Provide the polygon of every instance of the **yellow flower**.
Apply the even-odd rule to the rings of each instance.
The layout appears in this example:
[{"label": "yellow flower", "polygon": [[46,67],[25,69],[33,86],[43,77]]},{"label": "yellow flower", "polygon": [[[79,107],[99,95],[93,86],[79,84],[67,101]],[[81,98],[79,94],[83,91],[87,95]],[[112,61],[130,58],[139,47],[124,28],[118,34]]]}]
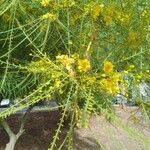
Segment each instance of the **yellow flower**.
[{"label": "yellow flower", "polygon": [[106,62],[105,60],[103,69],[106,74],[112,73],[113,71],[114,66],[111,62],[107,61]]},{"label": "yellow flower", "polygon": [[112,77],[111,77],[114,83],[115,82],[121,81],[121,74],[119,73],[114,73]]},{"label": "yellow flower", "polygon": [[126,74],[130,73],[126,70],[122,71]]},{"label": "yellow flower", "polygon": [[61,63],[65,66],[67,66],[71,64],[74,64],[75,62],[75,60],[67,55],[58,55],[57,57],[56,55],[56,60]]},{"label": "yellow flower", "polygon": [[106,77],[106,73],[105,75],[104,73],[100,76],[105,77]]},{"label": "yellow flower", "polygon": [[74,0],[70,0],[68,3],[68,0],[63,0],[61,4],[61,7],[64,8],[71,7],[75,6],[75,1]]},{"label": "yellow flower", "polygon": [[40,18],[43,20],[47,19],[51,22],[55,21],[57,18],[56,14],[51,13],[47,13],[45,14]]},{"label": "yellow flower", "polygon": [[113,20],[111,16],[106,15],[105,17],[104,15],[104,21],[106,22],[106,26],[108,26],[112,24],[113,22]]},{"label": "yellow flower", "polygon": [[50,0],[42,0],[41,3],[41,5],[45,7],[49,5]]},{"label": "yellow flower", "polygon": [[97,4],[93,6],[91,10],[91,16],[95,19],[99,16],[102,10],[103,6],[104,7],[103,3],[102,5]]},{"label": "yellow flower", "polygon": [[67,55],[60,55],[56,56],[56,58],[57,62],[61,63],[67,70],[70,76],[74,77],[75,76],[75,72],[73,70],[73,65],[75,62],[74,58],[72,58]]},{"label": "yellow flower", "polygon": [[58,88],[61,86],[61,81],[59,79],[55,79],[55,87]]},{"label": "yellow flower", "polygon": [[116,14],[116,11],[115,6],[111,5],[109,6],[107,6],[105,11],[105,15],[106,14],[112,17]]},{"label": "yellow flower", "polygon": [[134,65],[130,65],[129,68],[132,69],[136,67]]},{"label": "yellow flower", "polygon": [[81,14],[79,12],[77,12],[73,14],[72,15],[70,19],[71,19],[72,26],[73,25],[81,18]]},{"label": "yellow flower", "polygon": [[144,16],[148,14],[148,11],[147,10],[143,10],[141,14],[141,16]]},{"label": "yellow flower", "polygon": [[129,23],[130,16],[126,14],[124,14],[119,18],[122,23],[127,23],[125,24]]},{"label": "yellow flower", "polygon": [[36,60],[38,61],[33,61],[30,63],[29,63],[27,68],[29,72],[36,73],[34,74],[38,73],[42,73],[46,71],[47,69],[48,67],[49,69],[49,63],[42,60]]},{"label": "yellow flower", "polygon": [[84,72],[85,72],[89,71],[91,67],[90,63],[88,59],[79,59],[78,62],[78,67],[79,71]]},{"label": "yellow flower", "polygon": [[119,89],[115,82],[114,82],[112,78],[106,78],[104,79],[103,79],[100,81],[100,85],[102,89],[106,90],[110,95],[115,95]]}]

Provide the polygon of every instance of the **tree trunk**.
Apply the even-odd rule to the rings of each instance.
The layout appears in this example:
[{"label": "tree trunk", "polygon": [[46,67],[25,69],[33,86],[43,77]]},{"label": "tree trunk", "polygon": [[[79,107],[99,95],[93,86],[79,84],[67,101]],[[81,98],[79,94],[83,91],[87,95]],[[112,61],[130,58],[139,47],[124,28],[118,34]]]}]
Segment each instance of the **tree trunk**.
[{"label": "tree trunk", "polygon": [[1,124],[6,132],[7,132],[8,135],[10,140],[9,143],[6,144],[5,150],[14,150],[15,145],[20,136],[24,133],[24,127],[27,120],[27,118],[30,113],[30,112],[34,106],[29,106],[29,107],[23,116],[21,120],[21,123],[20,128],[17,134],[14,133],[11,129],[9,125],[6,120],[3,120],[1,123]]},{"label": "tree trunk", "polygon": [[6,144],[5,150],[14,150],[15,145],[17,141],[17,139],[15,135],[14,134],[11,138],[10,136],[10,140],[9,143]]},{"label": "tree trunk", "polygon": [[8,123],[6,122],[8,121],[2,121],[1,123],[5,130],[9,136],[9,141],[10,139],[9,143],[6,144],[5,150],[14,150],[15,145],[19,137],[23,134],[24,130],[22,125],[21,123],[21,127],[18,133],[16,134],[14,134],[14,133],[11,129]]}]

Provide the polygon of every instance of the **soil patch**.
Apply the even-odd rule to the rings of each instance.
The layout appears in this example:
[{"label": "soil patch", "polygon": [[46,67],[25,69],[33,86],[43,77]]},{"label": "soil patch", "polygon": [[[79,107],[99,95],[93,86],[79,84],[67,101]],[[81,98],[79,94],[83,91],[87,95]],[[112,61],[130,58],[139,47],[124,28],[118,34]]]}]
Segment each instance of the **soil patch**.
[{"label": "soil patch", "polygon": [[[100,116],[94,117],[96,116],[91,116],[89,123],[89,128],[86,129],[82,128],[81,129],[75,128],[74,131],[73,146],[74,146],[73,150],[132,150],[130,149],[138,150],[150,150],[150,128],[144,121],[141,114],[137,109],[136,107],[127,107],[123,109],[120,107],[116,107],[116,113],[119,117],[121,121],[120,124],[124,121],[124,125],[131,127],[136,130],[139,134],[132,134],[130,130],[119,127],[112,122],[108,122],[104,117]],[[46,150],[49,148],[58,125],[61,115],[58,110],[49,112],[48,111],[32,113],[31,114],[25,127],[25,132],[20,138],[15,146],[15,150]],[[20,123],[19,119],[22,115],[13,115],[8,118],[8,121],[12,128],[14,132],[17,132]],[[4,146],[9,140],[7,135],[4,130],[0,126],[0,150],[4,150]],[[60,135],[60,140],[56,143],[57,147],[54,149],[58,150],[59,145],[61,144],[68,130],[67,123],[64,123],[64,126]],[[135,118],[140,120],[138,121],[133,120],[132,115],[137,117]],[[67,146],[62,149],[67,150]],[[149,142],[144,142],[149,139]]]},{"label": "soil patch", "polygon": [[[41,112],[31,113],[27,123],[25,127],[25,131],[24,133],[19,139],[15,147],[15,150],[46,150],[50,147],[50,143],[51,143],[56,130],[58,126],[59,121],[61,114],[57,111],[45,112],[47,111],[43,111]],[[21,115],[19,114],[15,115],[12,115],[7,119],[9,124],[14,132],[16,133],[18,130],[20,126],[20,119]],[[5,146],[6,143],[8,143],[9,139],[8,135],[5,132],[1,126],[0,131],[0,150],[3,150]],[[63,130],[61,134],[59,142],[60,141],[62,141],[64,136],[65,136],[67,130],[67,126],[64,125]],[[56,144],[59,145],[60,142]]]}]

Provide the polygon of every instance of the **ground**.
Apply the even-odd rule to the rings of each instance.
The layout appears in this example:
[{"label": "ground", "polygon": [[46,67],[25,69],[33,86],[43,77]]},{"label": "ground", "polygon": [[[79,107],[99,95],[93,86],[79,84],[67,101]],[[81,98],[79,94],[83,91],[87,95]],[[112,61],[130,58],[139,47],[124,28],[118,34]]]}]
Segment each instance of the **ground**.
[{"label": "ground", "polygon": [[[32,113],[30,116],[28,120],[28,122],[25,128],[25,132],[20,138],[17,143],[15,147],[15,150],[47,150],[50,145],[53,136],[57,127],[57,125],[59,121],[60,114],[58,111],[46,112],[42,111],[44,112]],[[14,132],[16,132],[17,131],[19,126],[19,122],[21,115],[13,115],[8,118],[9,125],[10,124],[13,130],[14,129],[15,129]],[[1,128],[0,133],[0,150],[3,150],[5,145],[9,140],[7,134]],[[67,128],[64,128],[62,133],[62,137],[64,133],[65,135],[66,129]]]},{"label": "ground", "polygon": [[[89,123],[89,128],[85,129],[80,129],[74,128],[74,141],[73,139],[74,146],[74,150],[99,150],[103,149],[110,150],[132,150],[130,149],[139,150],[149,150],[150,148],[146,143],[141,140],[137,140],[139,136],[135,134],[130,137],[130,131],[126,131],[126,129],[118,128],[113,122],[109,122],[105,120],[103,116],[92,116]],[[57,127],[58,121],[59,123],[60,114],[56,109],[55,111],[49,112],[32,113],[25,128],[25,132],[20,138],[16,145],[15,150],[47,150],[50,145],[53,136]],[[137,108],[131,107],[126,108],[122,109],[119,105],[116,109],[116,113],[126,125],[128,124],[138,131],[140,133],[145,135],[143,139],[150,140],[150,130],[149,126],[142,121],[142,122],[135,121],[131,118],[131,114],[135,113]],[[8,118],[8,121],[14,131],[18,129],[20,115],[13,115]],[[5,145],[9,141],[7,134],[0,127],[0,150],[3,150]],[[60,140],[57,144],[57,147],[64,138],[67,130],[67,124],[65,124],[62,132]],[[137,115],[141,120],[141,113],[137,113]],[[62,150],[68,150],[65,146]]]}]

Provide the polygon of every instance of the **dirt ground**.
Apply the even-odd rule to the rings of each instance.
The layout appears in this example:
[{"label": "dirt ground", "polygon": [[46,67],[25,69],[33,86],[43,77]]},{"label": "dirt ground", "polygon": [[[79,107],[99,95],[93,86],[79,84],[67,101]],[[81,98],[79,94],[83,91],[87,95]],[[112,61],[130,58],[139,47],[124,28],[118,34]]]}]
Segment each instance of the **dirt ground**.
[{"label": "dirt ground", "polygon": [[[25,127],[25,132],[19,139],[15,147],[15,150],[47,150],[50,145],[52,138],[55,133],[55,129],[56,130],[58,126],[57,125],[59,121],[60,115],[61,114],[57,111],[53,111],[51,112],[45,112],[31,113],[27,123]],[[16,133],[19,128],[19,126],[20,122],[19,122],[21,115],[13,115],[8,118],[8,122],[15,133]],[[0,129],[0,150],[3,150],[5,145],[9,140],[7,135],[3,129],[1,127]],[[64,127],[62,132],[61,134],[60,141],[64,137],[67,130],[67,127]]]},{"label": "dirt ground", "polygon": [[[150,127],[143,118],[141,114],[137,109],[136,107],[127,107],[123,109],[119,106],[120,107],[116,107],[116,113],[120,120],[120,122],[118,122],[120,127],[114,123],[113,122],[109,122],[103,117],[91,117],[88,129],[75,129],[74,144],[74,150],[150,150]],[[121,127],[122,122],[125,127]],[[135,116],[132,114],[135,114],[136,118],[132,117]]]},{"label": "dirt ground", "polygon": [[[121,107],[116,107],[116,113],[124,124],[134,128],[138,131],[139,135],[133,134],[132,136],[131,131],[126,129],[120,128],[112,122],[109,122],[104,119],[104,117],[100,116],[95,117],[95,116],[91,117],[89,124],[89,128],[85,129],[80,129],[74,128],[74,138],[73,142],[74,146],[74,150],[100,150],[104,149],[109,150],[150,150],[150,136],[150,127],[146,124],[144,122],[141,118],[141,113],[136,113],[137,117],[143,121],[135,121],[131,116],[131,114],[135,113],[137,108],[132,107],[122,109]],[[15,150],[47,150],[50,145],[53,136],[57,127],[58,121],[59,123],[60,113],[57,111],[50,112],[44,112],[32,113],[25,128],[25,132],[20,138],[15,146]],[[18,129],[19,125],[19,121],[20,115],[13,115],[7,119],[8,121],[14,131]],[[4,146],[9,140],[7,135],[4,130],[0,126],[0,150],[4,150]],[[64,127],[60,137],[60,139],[56,146],[58,146],[64,138],[67,131],[67,123]],[[68,150],[64,146],[63,150]],[[148,144],[145,143],[146,139]],[[142,137],[139,140],[138,137]]]}]

